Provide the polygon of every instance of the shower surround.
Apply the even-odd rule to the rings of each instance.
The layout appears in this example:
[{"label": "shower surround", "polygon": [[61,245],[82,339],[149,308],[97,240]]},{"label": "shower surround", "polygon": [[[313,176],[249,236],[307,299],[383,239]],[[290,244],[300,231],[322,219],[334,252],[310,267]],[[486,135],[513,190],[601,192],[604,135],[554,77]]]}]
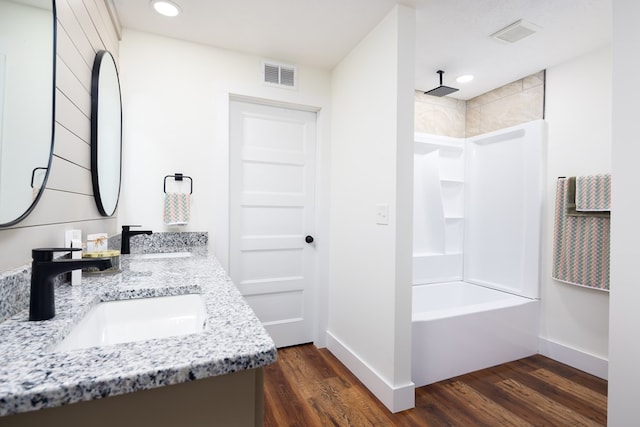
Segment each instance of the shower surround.
[{"label": "shower surround", "polygon": [[545,156],[546,123],[539,120],[466,139],[440,137],[418,134],[415,141],[413,319],[413,382],[419,386],[538,353],[537,344],[540,288],[539,284],[540,244]]}]

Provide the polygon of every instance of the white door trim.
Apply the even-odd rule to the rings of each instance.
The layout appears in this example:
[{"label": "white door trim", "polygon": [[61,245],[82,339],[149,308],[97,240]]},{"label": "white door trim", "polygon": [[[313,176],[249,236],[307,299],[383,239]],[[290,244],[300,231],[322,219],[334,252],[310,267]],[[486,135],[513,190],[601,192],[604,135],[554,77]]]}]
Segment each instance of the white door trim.
[{"label": "white door trim", "polygon": [[[318,113],[319,109],[310,107],[302,107],[288,103],[280,102],[274,102],[262,99],[248,98],[244,96],[229,96],[229,144],[233,143],[237,145],[238,141],[231,141],[232,134],[231,131],[233,122],[236,127],[240,124],[237,120],[247,114],[247,118],[254,117],[275,118],[277,123],[281,120],[275,117],[282,117],[285,123],[293,119],[292,125],[300,120],[309,120],[312,115],[308,113],[313,113],[313,120],[308,122],[312,127],[311,134],[307,133],[311,139],[309,140],[314,148],[311,157],[303,156],[308,159],[302,163],[303,159],[297,151],[281,151],[268,149],[258,148],[262,146],[261,139],[251,138],[255,142],[259,142],[258,145],[245,146],[242,150],[242,154],[236,150],[240,148],[236,146],[229,146],[229,160],[236,159],[229,163],[229,179],[241,171],[234,168],[241,167],[240,164],[244,164],[243,169],[251,165],[251,169],[246,169],[244,174],[263,164],[284,165],[290,165],[295,168],[297,164],[306,164],[307,160],[312,162],[307,164],[312,176],[306,175],[304,187],[306,188],[305,192],[310,191],[312,196],[311,199],[307,199],[308,207],[305,211],[306,220],[304,229],[292,228],[287,226],[284,230],[277,226],[286,234],[277,238],[268,231],[264,238],[260,237],[259,228],[253,228],[249,235],[245,235],[246,231],[241,231],[238,227],[241,223],[234,221],[235,233],[230,227],[228,237],[229,263],[235,265],[235,271],[229,270],[234,276],[234,280],[241,281],[236,283],[243,291],[247,295],[257,295],[251,298],[251,305],[257,304],[255,308],[261,316],[265,316],[263,320],[268,328],[275,328],[271,332],[275,334],[274,338],[279,345],[288,345],[311,341],[316,342],[321,341],[320,337],[324,335],[319,331],[318,324],[318,314],[326,305],[322,304],[318,297],[322,293],[319,289],[319,277],[320,257],[318,252],[315,248],[315,244],[311,245],[304,243],[304,235],[311,234],[316,239],[320,238],[320,216],[321,208],[320,202],[321,185],[316,184],[318,180],[321,158],[319,154],[320,141],[318,135]],[[247,280],[249,279],[262,277],[262,274],[267,274],[264,278],[270,277],[269,274],[281,274],[274,272],[280,269],[273,270],[274,273],[267,273],[263,268],[269,265],[267,264],[260,268],[260,264],[247,264],[255,266],[250,269],[246,269],[238,270],[241,264],[236,264],[239,262],[245,263],[256,255],[249,255],[260,248],[253,248],[257,243],[262,248],[267,241],[272,242],[266,247],[260,250],[255,254],[259,254],[264,250],[270,251],[271,247],[276,248],[284,244],[288,250],[284,252],[289,252],[293,255],[296,252],[290,252],[292,250],[297,251],[302,249],[305,260],[303,264],[306,271],[312,272],[309,274],[305,273],[295,281],[301,285],[307,283],[300,290],[304,289],[305,298],[304,309],[299,314],[295,314],[293,318],[287,317],[293,314],[289,309],[299,310],[302,306],[297,309],[294,308],[299,304],[292,301],[293,305],[284,305],[285,311],[280,313],[285,316],[282,321],[266,321],[270,318],[277,320],[280,315],[273,308],[269,308],[268,301],[274,298],[278,298],[276,301],[283,297],[288,300],[296,295],[299,284],[295,286],[296,289],[287,290],[291,278],[281,277],[277,280],[278,285],[274,288],[276,282],[271,285],[268,283],[273,279]],[[288,201],[297,206],[302,200],[296,195],[293,200],[288,200],[295,195],[289,195],[282,193],[279,197],[278,193],[267,193],[261,194],[259,189],[257,193],[253,193],[254,190],[249,190],[251,193],[243,193],[241,187],[236,187],[243,182],[255,182],[248,188],[263,188],[259,181],[255,181],[255,174],[253,179],[251,174],[229,187],[228,195],[229,199],[229,204],[228,209],[230,226],[232,219],[236,219],[243,211],[248,214],[257,209],[257,206],[266,203],[264,206],[281,206],[284,214],[288,208],[284,207],[289,205]],[[255,224],[254,227],[262,222],[257,217],[246,224]],[[257,296],[264,292],[276,292],[270,296],[265,295],[266,299]],[[240,209],[237,203],[250,203],[242,210],[235,210]],[[240,114],[240,116],[232,115],[232,108],[230,107],[236,103],[236,114]],[[258,259],[269,259],[269,252],[265,252]],[[289,236],[290,233],[302,233],[302,235],[294,239],[292,234]],[[241,135],[245,132],[241,128],[237,128],[239,133],[235,135]],[[301,329],[293,324],[308,325]],[[290,188],[286,181],[280,181],[286,186],[283,188]],[[245,159],[242,163],[236,163],[240,161],[239,154]],[[236,239],[244,235],[241,242],[230,239]],[[293,191],[297,193],[298,190],[293,190],[295,186],[284,192]],[[287,175],[296,169],[285,169],[284,171],[288,170]],[[282,266],[290,266],[295,265],[287,262]],[[249,207],[255,203],[259,204],[254,208]],[[277,248],[276,252],[271,252],[274,254],[281,253]],[[270,179],[265,182],[273,182],[274,185],[277,181],[271,181]],[[294,212],[298,209],[294,207],[294,210],[288,212]],[[231,200],[235,200],[233,205],[231,205]],[[264,188],[270,188],[271,184],[266,184],[269,186]],[[285,317],[291,320],[284,321]],[[284,256],[289,259],[289,254]],[[283,196],[286,200],[280,200]],[[244,181],[248,178],[251,181]],[[261,258],[266,255],[268,258]],[[241,106],[246,104],[246,108]],[[311,271],[306,269],[311,267]],[[278,276],[273,276],[274,280]],[[298,323],[304,319],[303,323]],[[231,253],[232,248],[235,251]],[[279,258],[284,255],[278,255]],[[250,256],[249,259],[244,257]],[[257,277],[252,275],[258,274]],[[266,290],[273,288],[271,291]],[[274,142],[278,142],[277,138]],[[297,239],[301,239],[300,243]],[[229,184],[233,183],[230,180]],[[251,297],[247,296],[248,300]],[[257,232],[259,234],[252,234]],[[269,268],[269,271],[273,271]],[[285,112],[290,111],[290,113]]]},{"label": "white door trim", "polygon": [[316,218],[317,254],[316,285],[317,307],[314,344],[319,347],[327,347],[328,313],[329,252],[330,181],[330,129],[331,112],[329,100],[319,99],[312,101],[313,105],[262,98],[224,90],[215,92],[214,99],[215,108],[218,113],[213,119],[214,135],[214,158],[212,162],[212,173],[214,180],[212,191],[214,195],[213,202],[218,206],[215,217],[211,219],[212,233],[210,240],[210,248],[225,269],[228,269],[230,245],[229,247],[229,155],[230,137],[229,133],[230,103],[234,100],[317,112],[316,141]]}]

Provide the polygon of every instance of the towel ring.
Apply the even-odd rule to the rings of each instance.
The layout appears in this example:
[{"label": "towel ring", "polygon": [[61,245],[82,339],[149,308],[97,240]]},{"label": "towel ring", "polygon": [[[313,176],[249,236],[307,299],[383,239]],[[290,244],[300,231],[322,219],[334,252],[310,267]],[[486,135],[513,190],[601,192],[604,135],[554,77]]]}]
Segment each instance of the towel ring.
[{"label": "towel ring", "polygon": [[45,171],[49,168],[47,167],[37,167],[33,169],[31,176],[31,184],[30,182],[31,188],[34,188],[35,176],[37,171],[40,170],[45,170]]},{"label": "towel ring", "polygon": [[166,193],[166,187],[167,179],[170,178],[174,178],[175,181],[182,181],[187,178],[190,182],[190,191],[189,195],[193,193],[193,180],[191,177],[184,175],[181,173],[176,173],[173,175],[168,175],[164,177],[164,181],[163,190],[166,195],[167,191]]}]

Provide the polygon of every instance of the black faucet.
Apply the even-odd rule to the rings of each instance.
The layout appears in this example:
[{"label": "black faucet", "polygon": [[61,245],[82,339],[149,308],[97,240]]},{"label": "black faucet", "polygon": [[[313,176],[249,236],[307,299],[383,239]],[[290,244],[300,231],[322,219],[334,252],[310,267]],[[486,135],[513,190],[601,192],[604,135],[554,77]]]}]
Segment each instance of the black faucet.
[{"label": "black faucet", "polygon": [[130,239],[132,236],[144,234],[149,235],[153,234],[151,230],[143,230],[131,231],[129,227],[141,227],[138,225],[122,225],[121,242],[121,254],[130,254]]},{"label": "black faucet", "polygon": [[50,319],[55,316],[54,283],[55,277],[66,272],[87,267],[95,267],[102,270],[112,267],[111,259],[105,258],[81,259],[61,259],[53,260],[53,252],[67,252],[81,250],[80,248],[41,248],[32,250],[32,268],[30,297],[29,320],[36,321]]}]

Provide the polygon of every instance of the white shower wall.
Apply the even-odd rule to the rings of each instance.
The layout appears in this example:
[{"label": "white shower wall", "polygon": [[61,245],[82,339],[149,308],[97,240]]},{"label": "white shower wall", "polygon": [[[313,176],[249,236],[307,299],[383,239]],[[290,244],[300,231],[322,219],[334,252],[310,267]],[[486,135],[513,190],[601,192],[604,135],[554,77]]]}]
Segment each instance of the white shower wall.
[{"label": "white shower wall", "polygon": [[423,134],[416,135],[415,149],[414,218],[414,285],[447,281],[463,280],[531,298],[539,298],[540,228],[541,230],[546,130],[546,122],[540,120],[466,139],[440,137]]},{"label": "white shower wall", "polygon": [[426,134],[417,134],[414,143],[414,249],[413,284],[419,284],[458,280],[462,280],[463,251],[464,203],[464,139],[434,136]]}]

